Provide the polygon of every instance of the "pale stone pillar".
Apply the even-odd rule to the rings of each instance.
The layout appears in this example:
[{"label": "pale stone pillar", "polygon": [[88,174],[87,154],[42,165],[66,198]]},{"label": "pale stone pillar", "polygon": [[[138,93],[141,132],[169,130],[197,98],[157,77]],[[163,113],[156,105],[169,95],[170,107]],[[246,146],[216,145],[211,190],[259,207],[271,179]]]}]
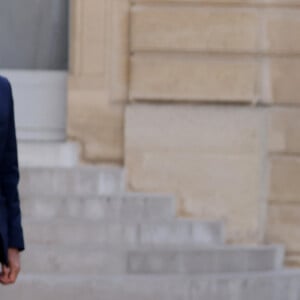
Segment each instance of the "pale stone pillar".
[{"label": "pale stone pillar", "polygon": [[128,2],[123,0],[72,0],[70,18],[70,61],[68,107],[68,138],[79,141],[83,148],[83,159],[92,161],[121,162],[123,155],[123,124],[124,106],[127,98],[127,65],[128,55],[127,51],[128,29]]}]

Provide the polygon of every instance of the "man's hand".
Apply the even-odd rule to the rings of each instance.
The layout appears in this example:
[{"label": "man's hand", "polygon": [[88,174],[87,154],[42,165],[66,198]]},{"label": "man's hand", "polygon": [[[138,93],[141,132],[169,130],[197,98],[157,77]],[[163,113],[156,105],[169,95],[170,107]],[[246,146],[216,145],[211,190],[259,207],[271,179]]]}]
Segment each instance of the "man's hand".
[{"label": "man's hand", "polygon": [[2,264],[2,271],[0,275],[0,283],[5,284],[14,284],[20,271],[20,254],[18,249],[14,248],[9,248],[8,251],[8,260],[9,266]]}]

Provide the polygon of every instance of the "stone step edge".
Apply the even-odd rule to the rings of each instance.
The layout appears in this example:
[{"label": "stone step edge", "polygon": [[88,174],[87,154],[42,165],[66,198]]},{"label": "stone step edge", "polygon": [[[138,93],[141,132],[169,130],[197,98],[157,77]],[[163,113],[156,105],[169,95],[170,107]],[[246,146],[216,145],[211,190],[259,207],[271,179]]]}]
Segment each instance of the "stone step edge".
[{"label": "stone step edge", "polygon": [[124,176],[126,172],[126,171],[124,167],[120,165],[114,164],[104,164],[106,163],[100,164],[92,164],[80,162],[80,163],[74,166],[21,166],[18,168],[22,171],[23,170],[35,170],[39,171],[44,170],[51,171],[70,170],[68,171],[81,170],[86,170],[90,169],[91,170],[108,171],[120,171]]},{"label": "stone step edge", "polygon": [[31,282],[34,280],[49,280],[57,281],[57,282],[65,280],[66,281],[77,281],[82,282],[83,280],[88,282],[92,280],[111,279],[109,280],[118,281],[124,279],[144,280],[151,279],[163,280],[166,279],[177,279],[187,281],[185,280],[201,279],[213,279],[211,280],[220,279],[241,279],[241,280],[249,278],[250,279],[255,278],[260,279],[258,278],[286,277],[299,276],[299,285],[300,283],[300,268],[282,268],[284,269],[277,270],[242,272],[235,273],[233,272],[216,273],[204,274],[164,274],[126,274],[128,275],[120,274],[109,274],[95,275],[63,274],[49,273],[45,274],[41,273],[20,273],[19,279],[29,280]]},{"label": "stone step edge", "polygon": [[[62,273],[69,274],[76,270],[83,273],[90,272],[97,273],[102,272],[107,273],[124,274],[133,273],[140,274],[175,273],[204,272],[200,265],[198,271],[191,266],[189,262],[189,256],[199,260],[199,257],[204,264],[203,258],[212,262],[212,268],[206,271],[211,273],[228,272],[242,272],[246,270],[250,272],[268,270],[279,270],[283,268],[284,257],[282,247],[274,246],[269,246],[256,248],[250,247],[234,247],[228,248],[206,247],[199,247],[199,249],[186,249],[182,250],[176,249],[142,249],[108,248],[85,248],[57,247],[49,248],[43,245],[29,249],[29,256],[25,256],[24,267],[25,272],[37,272],[46,273],[46,269],[51,273],[55,271],[49,264],[53,259],[57,264],[62,263],[63,267]],[[81,256],[88,257],[93,257],[94,262],[91,266],[89,258],[87,261],[89,268],[79,269],[72,267],[75,261],[79,261]],[[163,263],[162,269],[153,268],[148,265],[135,266],[136,262],[140,265],[141,259],[150,262],[157,259]],[[232,263],[235,257],[239,257],[241,266],[230,267],[222,270],[222,264],[228,260]],[[46,262],[45,268],[41,268],[30,259],[31,252],[33,260],[36,254],[40,265]],[[174,263],[169,270],[169,264],[165,265],[162,260],[170,258],[170,254]],[[267,259],[267,264],[257,265],[256,259],[260,260],[263,258]],[[63,260],[67,260],[70,255],[73,259],[73,263],[65,265]],[[102,261],[99,266],[97,263],[98,258]],[[83,257],[82,261],[83,265],[86,261]],[[58,253],[59,259],[54,259]],[[107,263],[112,264],[112,269]],[[98,267],[94,268],[95,262]],[[103,259],[107,261],[103,264]],[[115,262],[119,265],[116,267]],[[185,265],[184,269],[180,268]],[[220,261],[221,265],[217,262]]]},{"label": "stone step edge", "polygon": [[[72,196],[64,195],[33,195],[27,194],[20,195],[21,200],[21,205],[25,206],[29,202],[39,202],[44,203],[45,201],[50,202],[55,198],[53,206],[60,201],[69,201],[72,197],[72,201],[77,200],[85,201],[87,203],[90,201],[99,201],[107,202],[108,208],[111,206],[113,210],[115,205],[121,204],[121,208],[127,206],[126,202],[129,202],[133,200],[138,202],[139,201],[144,204],[141,208],[150,209],[151,211],[151,205],[152,201],[155,205],[165,205],[170,210],[164,218],[173,218],[177,217],[176,197],[172,194],[156,193],[132,192],[128,191],[122,192],[114,192],[109,194],[91,195],[76,195]],[[36,218],[33,215],[27,218]],[[50,219],[57,218],[54,216],[48,218]],[[69,216],[75,219],[79,217]],[[155,216],[149,217],[155,219]],[[157,218],[162,220],[162,217]]]},{"label": "stone step edge", "polygon": [[209,231],[210,226],[217,227],[220,239],[220,242],[224,243],[226,239],[226,230],[225,225],[223,221],[201,221],[192,219],[188,219],[177,217],[166,219],[162,219],[154,220],[156,219],[134,220],[135,219],[127,220],[123,219],[99,220],[88,220],[84,219],[79,221],[78,219],[60,219],[56,218],[54,223],[48,221],[50,220],[43,220],[37,219],[30,217],[26,217],[28,218],[23,218],[22,222],[23,228],[26,228],[26,225],[37,225],[49,226],[51,229],[51,226],[64,225],[82,224],[82,226],[86,225],[103,226],[108,227],[106,226],[112,225],[137,226],[138,228],[148,226],[184,226],[190,226],[190,230],[192,230],[196,227],[200,226],[207,226]]},{"label": "stone step edge", "polygon": [[[149,252],[151,253],[156,251],[159,252],[178,252],[182,251],[191,252],[198,252],[210,250],[215,251],[248,250],[253,250],[262,251],[267,249],[276,251],[280,256],[284,255],[286,250],[286,246],[282,244],[277,244],[273,244],[251,245],[235,245],[231,244],[227,245],[226,244],[206,245],[148,245],[124,245],[121,249],[116,246],[106,245],[92,245],[94,244],[85,245],[81,248],[80,246],[76,246],[75,250],[84,251],[97,251],[124,252],[131,252],[137,251],[145,253]],[[31,248],[47,248],[51,249],[55,248],[60,249],[67,251],[74,251],[74,245],[66,244],[49,244],[33,242],[28,246],[29,252]]]},{"label": "stone step edge", "polygon": [[68,225],[85,223],[88,225],[96,225],[100,226],[103,225],[118,224],[123,225],[121,224],[127,225],[125,224],[134,225],[177,225],[184,224],[182,225],[215,226],[220,226],[221,231],[224,231],[224,225],[225,225],[223,221],[205,221],[201,220],[184,218],[175,216],[175,218],[156,220],[147,219],[143,220],[126,220],[122,219],[118,220],[91,220],[81,219],[83,220],[64,218],[55,218],[55,223],[51,222],[47,219],[45,220],[37,219],[33,217],[27,217],[22,219],[23,224],[24,223],[48,225],[50,226],[60,224],[66,224]]},{"label": "stone step edge", "polygon": [[[203,226],[203,231],[210,235],[213,239],[217,239],[219,244],[224,244],[226,237],[226,233],[224,223],[219,221],[198,221],[187,219],[182,219],[173,218],[175,219],[163,220],[146,220],[142,221],[134,220],[114,220],[110,221],[106,220],[94,220],[96,221],[84,220],[80,221],[82,225],[81,226],[87,225],[88,226],[90,225],[107,228],[112,225],[123,226],[129,226],[136,227],[136,231],[138,235],[141,230],[147,230],[147,226],[153,226],[152,229],[156,226],[161,226],[161,228],[171,226],[187,226],[187,231],[188,229],[193,236],[194,231],[198,236],[197,230]],[[29,219],[23,219],[22,222],[23,228],[26,234],[26,226],[45,226],[51,228],[51,226],[68,226],[76,224],[77,227],[79,223],[78,220],[60,220],[56,219],[54,224],[48,221]]]},{"label": "stone step edge", "polygon": [[207,251],[214,253],[214,255],[220,255],[228,253],[239,253],[242,255],[263,255],[265,251],[271,251],[270,254],[273,258],[274,270],[284,268],[285,250],[285,246],[280,244],[262,245],[255,246],[253,245],[211,245],[189,246],[175,246],[175,247],[159,245],[152,246],[142,245],[132,245],[119,247],[117,246],[100,246],[100,247],[89,245],[82,247],[76,247],[74,250],[74,246],[70,245],[64,246],[66,245],[52,244],[51,246],[37,243],[30,244],[29,250],[33,253],[37,251],[40,253],[47,253],[47,249],[51,253],[54,251],[63,255],[72,253],[80,256],[82,252],[93,255],[97,253],[117,255],[127,256],[138,255],[150,255],[150,257],[154,257],[162,255],[174,255],[178,256],[195,255],[205,255]]},{"label": "stone step edge", "polygon": [[[91,196],[89,195],[70,195],[72,196],[66,195],[52,195],[50,194],[40,195],[40,198],[45,199],[52,198],[54,197],[59,199],[62,198],[78,198],[82,199],[89,198],[98,199],[116,197],[120,197],[122,200],[122,197],[133,197],[150,198],[154,200],[152,201],[158,200],[162,200],[162,198],[164,198],[175,201],[176,199],[175,195],[170,193],[156,192],[149,192],[133,191],[129,191],[126,190],[122,191],[115,191],[110,194],[103,194]],[[35,198],[39,195],[34,195]],[[30,195],[24,195],[27,196],[32,196]]]}]

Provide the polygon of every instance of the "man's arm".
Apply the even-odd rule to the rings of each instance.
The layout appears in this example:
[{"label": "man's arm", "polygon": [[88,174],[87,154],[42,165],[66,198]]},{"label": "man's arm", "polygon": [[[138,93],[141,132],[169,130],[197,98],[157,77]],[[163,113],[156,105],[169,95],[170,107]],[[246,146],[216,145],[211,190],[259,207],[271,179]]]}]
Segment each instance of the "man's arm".
[{"label": "man's arm", "polygon": [[21,223],[21,213],[19,195],[18,190],[19,176],[18,157],[15,125],[14,106],[13,94],[11,84],[7,79],[8,88],[9,106],[9,117],[8,128],[1,168],[1,186],[3,194],[6,199],[7,206],[8,222],[8,248],[17,248],[19,251],[23,251],[25,249],[23,236],[23,231]]},{"label": "man's arm", "polygon": [[19,178],[18,157],[16,136],[14,112],[14,105],[12,89],[10,82],[7,79],[7,95],[9,102],[9,106],[8,127],[6,139],[4,143],[4,149],[0,172],[1,172],[1,190],[6,200],[7,212],[7,225],[8,230],[7,234],[8,242],[8,266],[2,263],[2,271],[0,275],[0,282],[3,284],[13,284],[16,280],[21,268],[19,252],[25,250],[23,235],[23,231],[21,223],[21,213],[18,189]]}]

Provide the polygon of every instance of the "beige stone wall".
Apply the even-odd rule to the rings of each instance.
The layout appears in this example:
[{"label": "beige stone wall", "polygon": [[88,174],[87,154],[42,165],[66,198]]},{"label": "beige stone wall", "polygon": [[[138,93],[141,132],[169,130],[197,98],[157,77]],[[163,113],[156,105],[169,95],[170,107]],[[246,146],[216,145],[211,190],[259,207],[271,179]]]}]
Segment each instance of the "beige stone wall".
[{"label": "beige stone wall", "polygon": [[226,220],[228,241],[234,243],[284,242],[287,246],[287,264],[294,265],[299,262],[300,240],[296,218],[299,209],[297,203],[300,178],[300,171],[297,167],[299,148],[298,134],[299,113],[296,107],[300,99],[299,87],[300,77],[299,50],[300,1],[160,1],[137,1],[131,8],[130,46],[132,53],[130,60],[130,84],[129,97],[132,104],[126,109],[125,162],[129,174],[128,185],[133,190],[161,190],[173,192],[178,196],[178,215],[198,218],[218,218]]},{"label": "beige stone wall", "polygon": [[263,240],[266,201],[265,196],[265,162],[266,157],[265,148],[266,112],[263,108],[198,106],[182,104],[178,105],[140,105],[136,104],[128,106],[126,116],[125,162],[128,174],[128,187],[133,190],[173,192],[177,195],[177,213],[182,216],[210,220],[220,219],[224,221],[226,225],[228,242],[259,242]]},{"label": "beige stone wall", "polygon": [[212,5],[213,1],[202,1],[188,3],[184,1],[160,1],[151,2],[139,1],[131,8],[131,36],[130,43],[132,54],[131,58],[130,99],[137,101],[141,100],[192,101],[259,103],[297,103],[300,62],[297,56],[300,52],[300,39],[298,33],[300,29],[300,7],[291,4],[300,4],[300,1],[226,1],[221,5]]},{"label": "beige stone wall", "polygon": [[178,215],[209,219],[221,218],[227,222],[228,241],[234,243],[284,242],[287,246],[287,263],[291,265],[300,264],[300,237],[298,230],[300,163],[299,121],[300,111],[300,55],[300,0],[72,0],[70,52],[71,64],[69,83],[68,129],[69,137],[80,142],[84,148],[83,159],[88,161],[124,163],[128,171],[128,187],[133,190],[162,191],[173,192],[178,196]]},{"label": "beige stone wall", "polygon": [[293,266],[300,266],[300,232],[299,230],[300,194],[300,108],[295,105],[284,107],[280,107],[272,108],[270,122],[270,139],[269,148],[270,154],[269,158],[270,164],[269,204],[268,211],[269,220],[266,237],[267,241],[274,241],[284,243],[287,247],[287,264]]},{"label": "beige stone wall", "polygon": [[71,0],[70,37],[70,68],[68,106],[68,138],[79,141],[83,148],[83,159],[88,161],[123,162],[123,139],[124,109],[128,96],[128,16],[129,2],[122,0]]}]

